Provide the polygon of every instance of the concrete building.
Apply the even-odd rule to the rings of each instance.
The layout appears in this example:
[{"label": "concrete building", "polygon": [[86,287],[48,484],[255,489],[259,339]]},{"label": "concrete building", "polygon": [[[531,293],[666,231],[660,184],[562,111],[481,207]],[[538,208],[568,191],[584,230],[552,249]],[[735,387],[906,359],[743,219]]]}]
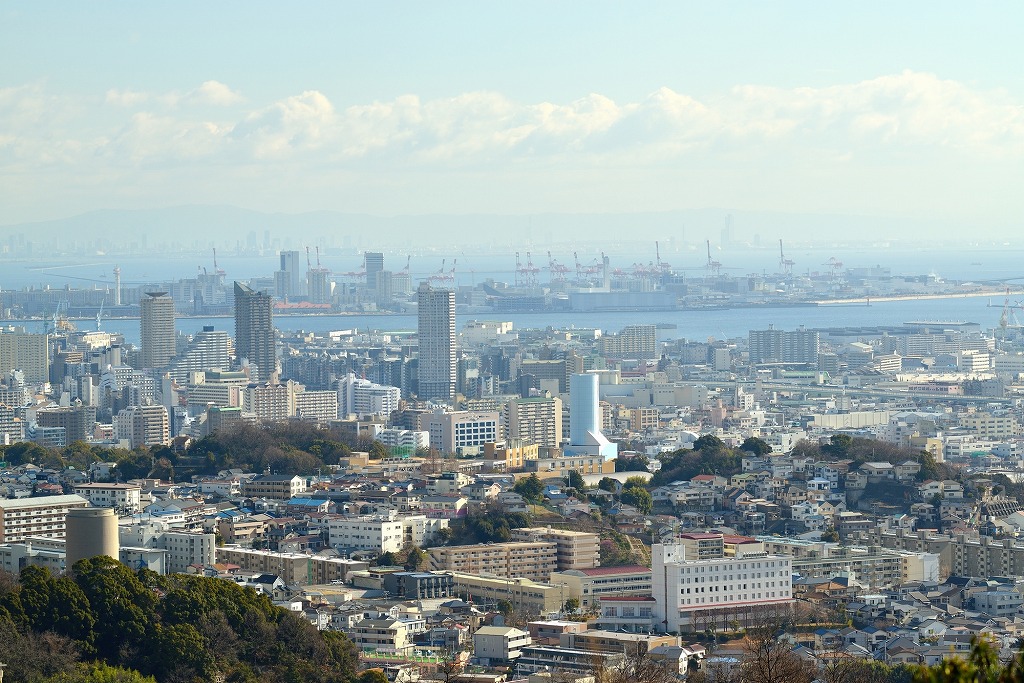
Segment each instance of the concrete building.
[{"label": "concrete building", "polygon": [[95,406],[78,404],[73,406],[43,408],[36,411],[36,421],[40,427],[59,428],[64,428],[67,443],[73,443],[77,441],[85,441],[92,438],[96,421],[96,414],[97,410]]},{"label": "concrete building", "polygon": [[532,639],[528,632],[510,626],[483,626],[474,633],[473,640],[474,658],[483,666],[509,665],[520,657],[523,648],[532,644]]},{"label": "concrete building", "polygon": [[236,355],[241,365],[244,361],[256,366],[256,370],[251,376],[252,381],[267,382],[276,376],[277,368],[276,334],[273,322],[273,299],[267,294],[255,291],[246,285],[235,281],[234,288],[235,337]]},{"label": "concrete building", "polygon": [[227,332],[215,330],[213,326],[204,326],[202,330],[196,333],[180,355],[172,360],[168,367],[168,371],[173,379],[182,384],[187,382],[191,373],[213,370],[227,370],[230,366],[230,341]]},{"label": "concrete building", "polygon": [[15,331],[0,329],[0,376],[9,377],[13,371],[22,371],[25,384],[38,385],[49,381],[49,370],[48,335],[27,333],[23,330]]},{"label": "concrete building", "polygon": [[417,292],[418,310],[418,395],[420,399],[448,401],[454,400],[457,375],[456,346],[455,295],[453,290],[432,288],[428,283],[422,283]]},{"label": "concrete building", "polygon": [[286,584],[295,586],[316,585],[346,580],[353,571],[365,571],[368,567],[367,563],[342,558],[298,553],[283,553],[226,545],[215,549],[216,562],[237,564],[243,571],[272,574],[281,578]]},{"label": "concrete building", "polygon": [[820,343],[820,336],[817,331],[801,329],[793,331],[776,330],[772,328],[765,330],[751,330],[748,335],[749,358],[751,363],[777,363],[781,362],[794,363],[816,364]]},{"label": "concrete building", "polygon": [[754,553],[737,557],[726,557],[715,559],[686,559],[684,546],[679,544],[668,545],[659,543],[652,547],[652,591],[655,602],[652,626],[658,631],[683,632],[703,628],[697,621],[711,619],[722,624],[742,616],[746,609],[773,605],[784,606],[792,604],[792,557]]},{"label": "concrete building", "polygon": [[166,292],[147,292],[140,300],[140,335],[142,367],[159,369],[167,366],[175,355],[175,302]]},{"label": "concrete building", "polygon": [[307,487],[306,480],[296,475],[291,476],[285,475],[262,475],[251,479],[242,481],[240,486],[242,495],[251,498],[268,498],[278,500],[288,500],[306,491]]},{"label": "concrete building", "polygon": [[295,396],[302,386],[290,380],[283,383],[271,383],[249,384],[242,392],[242,406],[244,411],[255,415],[260,422],[275,422],[284,421],[295,414]]},{"label": "concrete building", "polygon": [[280,270],[274,272],[274,281],[275,297],[284,300],[289,299],[293,300],[305,294],[303,271],[301,261],[301,255],[299,251],[279,251]]},{"label": "concrete building", "polygon": [[547,581],[552,571],[557,568],[556,555],[556,544],[548,542],[507,542],[457,546],[441,546],[427,549],[427,568],[433,571],[447,571],[480,575],[488,575],[505,578],[524,578],[534,581]]},{"label": "concrete building", "polygon": [[69,509],[88,507],[88,501],[77,495],[65,495],[16,499],[0,499],[0,543],[17,543],[33,536],[49,538],[64,539],[66,531],[66,516]]},{"label": "concrete building", "polygon": [[111,483],[86,483],[74,485],[74,493],[88,500],[91,505],[98,508],[111,508],[120,516],[134,515],[141,512],[141,487],[133,484]]},{"label": "concrete building", "polygon": [[599,355],[606,357],[628,359],[653,359],[658,358],[657,330],[655,325],[631,325],[625,327],[620,333],[616,334],[603,335],[598,341],[597,348]]},{"label": "concrete building", "polygon": [[189,530],[171,528],[167,525],[159,522],[152,522],[120,527],[120,545],[125,548],[156,550],[164,551],[164,568],[167,573],[186,573],[192,565],[208,566],[216,563],[216,534]]},{"label": "concrete building", "polygon": [[383,575],[383,586],[391,598],[413,600],[447,598],[454,596],[454,585],[452,575],[448,573],[424,572],[390,572]]},{"label": "concrete building", "polygon": [[515,398],[507,403],[505,409],[505,438],[510,439],[519,439],[537,444],[538,446],[556,448],[560,446],[562,438],[562,401],[556,397]]},{"label": "concrete building", "polygon": [[357,550],[382,552],[397,552],[402,550],[405,540],[403,521],[394,516],[380,515],[353,517],[332,517],[328,523],[328,543],[335,549],[347,551]]},{"label": "concrete building", "polygon": [[556,565],[558,571],[591,569],[600,566],[600,536],[594,533],[544,527],[531,527],[512,530],[510,541],[538,541],[556,543]]},{"label": "concrete building", "polygon": [[344,418],[353,415],[359,418],[366,418],[372,416],[381,416],[389,419],[393,411],[398,410],[401,399],[401,388],[379,384],[357,377],[351,372],[338,380],[337,399],[338,406],[337,417]]},{"label": "concrete building", "polygon": [[436,411],[429,416],[430,447],[444,454],[477,454],[483,452],[485,444],[498,441],[501,437],[500,428],[500,414],[495,411],[462,411],[448,412]]},{"label": "concrete building", "polygon": [[490,607],[504,601],[511,603],[515,612],[530,614],[548,614],[560,611],[564,603],[563,596],[564,590],[560,587],[537,582],[524,578],[503,578],[456,572],[452,572],[456,595]]},{"label": "concrete building", "polygon": [[601,598],[609,596],[638,595],[650,594],[652,590],[652,576],[650,568],[632,565],[612,567],[599,567],[588,569],[574,569],[552,573],[549,582],[553,585],[564,587],[566,599],[575,598],[580,601],[581,608],[597,607]]},{"label": "concrete building", "polygon": [[338,411],[337,392],[328,390],[309,391],[304,390],[294,393],[293,397],[294,405],[294,417],[324,424],[337,419]]},{"label": "concrete building", "polygon": [[121,410],[114,418],[114,428],[115,438],[128,441],[132,449],[141,446],[166,445],[170,441],[168,411],[163,405],[136,405]]}]

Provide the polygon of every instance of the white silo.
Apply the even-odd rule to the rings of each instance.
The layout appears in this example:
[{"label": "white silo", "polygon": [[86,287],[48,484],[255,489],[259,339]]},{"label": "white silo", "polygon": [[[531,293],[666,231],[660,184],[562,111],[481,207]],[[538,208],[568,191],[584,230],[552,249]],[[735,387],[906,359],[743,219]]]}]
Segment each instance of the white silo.
[{"label": "white silo", "polygon": [[103,555],[118,560],[120,548],[119,541],[118,519],[113,510],[108,508],[75,508],[68,510],[66,521],[66,544],[65,548],[66,560],[65,566],[69,571],[77,560]]}]

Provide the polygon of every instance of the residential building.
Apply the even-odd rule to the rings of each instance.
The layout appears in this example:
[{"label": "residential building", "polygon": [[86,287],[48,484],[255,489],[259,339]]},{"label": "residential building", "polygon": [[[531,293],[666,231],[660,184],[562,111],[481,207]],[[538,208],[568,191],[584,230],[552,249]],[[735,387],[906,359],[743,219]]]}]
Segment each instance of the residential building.
[{"label": "residential building", "polygon": [[36,411],[36,421],[39,426],[53,428],[64,428],[67,443],[73,443],[77,441],[86,441],[92,438],[96,420],[96,406],[78,404],[73,406],[43,408]]},{"label": "residential building", "polygon": [[332,517],[328,523],[329,538],[328,543],[335,549],[347,551],[360,550],[382,552],[398,552],[405,546],[404,526],[402,520],[392,515],[372,515],[356,517]]},{"label": "residential building", "polygon": [[0,499],[0,543],[17,543],[34,536],[61,539],[65,538],[66,518],[68,509],[89,507],[88,500],[78,495],[64,495],[13,499]]},{"label": "residential building", "polygon": [[143,368],[165,368],[175,355],[175,301],[165,292],[146,292],[140,301],[140,323],[141,363]]},{"label": "residential building", "polygon": [[285,553],[226,545],[216,549],[216,562],[237,564],[243,571],[272,574],[279,577],[287,584],[293,586],[317,585],[346,580],[352,571],[362,571],[368,568],[368,563],[343,558],[297,553]]},{"label": "residential building", "polygon": [[507,403],[505,409],[505,438],[516,439],[534,443],[541,447],[558,448],[562,439],[562,416],[563,410],[562,401],[555,397],[532,397],[513,399]]},{"label": "residential building", "polygon": [[556,569],[556,544],[548,542],[508,542],[471,545],[434,547],[427,550],[427,568],[433,571],[446,571],[509,578],[524,578],[535,581],[547,581],[552,571]]},{"label": "residential building", "polygon": [[288,500],[306,491],[307,487],[306,480],[296,475],[291,476],[283,475],[263,475],[241,482],[241,495],[251,498],[267,498],[279,500]]},{"label": "residential building", "polygon": [[522,649],[532,644],[531,636],[528,632],[509,626],[483,626],[474,633],[473,638],[474,657],[483,666],[507,665],[512,663],[520,657]]},{"label": "residential building", "polygon": [[13,371],[21,371],[24,383],[30,385],[39,385],[49,381],[49,370],[48,335],[28,333],[21,329],[14,331],[7,329],[0,329],[0,377],[10,377]]},{"label": "residential building", "polygon": [[191,373],[217,369],[226,370],[230,367],[230,341],[227,332],[215,330],[213,326],[203,326],[202,330],[196,333],[182,352],[169,363],[168,371],[173,379],[182,384],[186,383]]},{"label": "residential building", "polygon": [[510,540],[515,541],[537,541],[552,542],[556,544],[556,565],[558,571],[578,570],[587,570],[600,566],[600,536],[594,533],[547,527],[531,527],[512,530]]},{"label": "residential building", "polygon": [[121,410],[114,418],[114,432],[116,438],[128,441],[131,449],[142,446],[166,445],[170,439],[168,411],[163,405],[135,405]]},{"label": "residential building", "polygon": [[141,487],[134,484],[110,483],[87,483],[74,485],[74,493],[88,500],[90,504],[95,507],[112,508],[121,516],[135,515],[141,512]]},{"label": "residential building", "polygon": [[338,381],[337,397],[338,405],[337,417],[344,418],[354,414],[357,418],[365,418],[373,416],[380,416],[388,419],[394,411],[398,410],[401,399],[401,391],[399,387],[382,385],[358,377],[353,373],[348,373]]},{"label": "residential building", "polygon": [[452,572],[456,592],[459,596],[487,606],[496,606],[498,602],[506,601],[512,604],[514,610],[519,613],[536,614],[547,614],[560,611],[564,604],[563,596],[564,590],[560,587],[537,582],[526,578],[507,578],[457,572]]},{"label": "residential building", "polygon": [[383,575],[383,586],[391,598],[397,599],[416,600],[431,599],[452,597],[454,593],[454,585],[452,575],[444,572],[390,572]]},{"label": "residential building", "polygon": [[418,395],[420,399],[448,401],[454,400],[457,374],[456,349],[455,292],[449,289],[434,289],[426,282],[421,284],[417,292],[418,340]]},{"label": "residential building", "polygon": [[256,382],[268,382],[276,376],[277,368],[276,334],[273,323],[273,301],[269,294],[257,291],[236,281],[234,287],[235,335],[235,350],[240,365],[246,363],[256,368],[251,374],[251,379]]},{"label": "residential building", "polygon": [[157,550],[165,551],[164,566],[167,573],[186,573],[191,565],[207,566],[215,564],[216,534],[195,530],[175,529],[159,522],[152,522],[119,527],[120,545],[125,548]]},{"label": "residential building", "polygon": [[773,328],[766,330],[751,330],[748,336],[749,356],[751,364],[764,363],[793,363],[816,364],[820,343],[820,332],[801,328],[793,331],[777,330]]},{"label": "residential building", "polygon": [[623,328],[620,333],[604,335],[598,340],[597,350],[600,355],[606,357],[628,359],[654,359],[658,357],[658,349],[655,325],[631,325]]}]

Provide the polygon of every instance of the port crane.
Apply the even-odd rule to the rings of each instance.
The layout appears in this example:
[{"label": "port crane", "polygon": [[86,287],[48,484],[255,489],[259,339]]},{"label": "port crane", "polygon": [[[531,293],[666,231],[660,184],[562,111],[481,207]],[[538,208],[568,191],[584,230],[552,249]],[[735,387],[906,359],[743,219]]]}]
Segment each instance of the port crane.
[{"label": "port crane", "polygon": [[713,259],[711,253],[710,240],[706,240],[707,252],[707,265],[708,271],[716,276],[720,275],[722,264],[718,261]]},{"label": "port crane", "polygon": [[661,260],[660,255],[660,245],[658,241],[655,242],[656,250],[656,267],[658,272],[664,273],[668,273],[672,271],[672,266],[668,263]]},{"label": "port crane", "polygon": [[795,264],[793,260],[786,258],[783,248],[783,243],[782,239],[779,239],[779,243],[780,259],[779,264],[780,272],[789,275],[791,275]]}]

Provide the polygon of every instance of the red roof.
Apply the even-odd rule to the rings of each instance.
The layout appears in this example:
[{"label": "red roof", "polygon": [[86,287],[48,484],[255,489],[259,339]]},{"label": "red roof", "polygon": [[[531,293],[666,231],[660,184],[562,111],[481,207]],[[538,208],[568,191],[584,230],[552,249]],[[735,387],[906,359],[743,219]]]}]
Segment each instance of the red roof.
[{"label": "red roof", "polygon": [[651,572],[651,568],[637,565],[623,566],[602,567],[577,570],[588,576],[598,576],[616,574],[623,574],[636,573]]},{"label": "red roof", "polygon": [[723,540],[725,543],[734,544],[740,544],[755,543],[759,542],[756,539],[749,537],[734,535],[724,536]]},{"label": "red roof", "polygon": [[695,540],[708,539],[712,539],[723,538],[722,534],[712,533],[683,533],[685,534],[680,534],[680,538],[690,539]]}]

